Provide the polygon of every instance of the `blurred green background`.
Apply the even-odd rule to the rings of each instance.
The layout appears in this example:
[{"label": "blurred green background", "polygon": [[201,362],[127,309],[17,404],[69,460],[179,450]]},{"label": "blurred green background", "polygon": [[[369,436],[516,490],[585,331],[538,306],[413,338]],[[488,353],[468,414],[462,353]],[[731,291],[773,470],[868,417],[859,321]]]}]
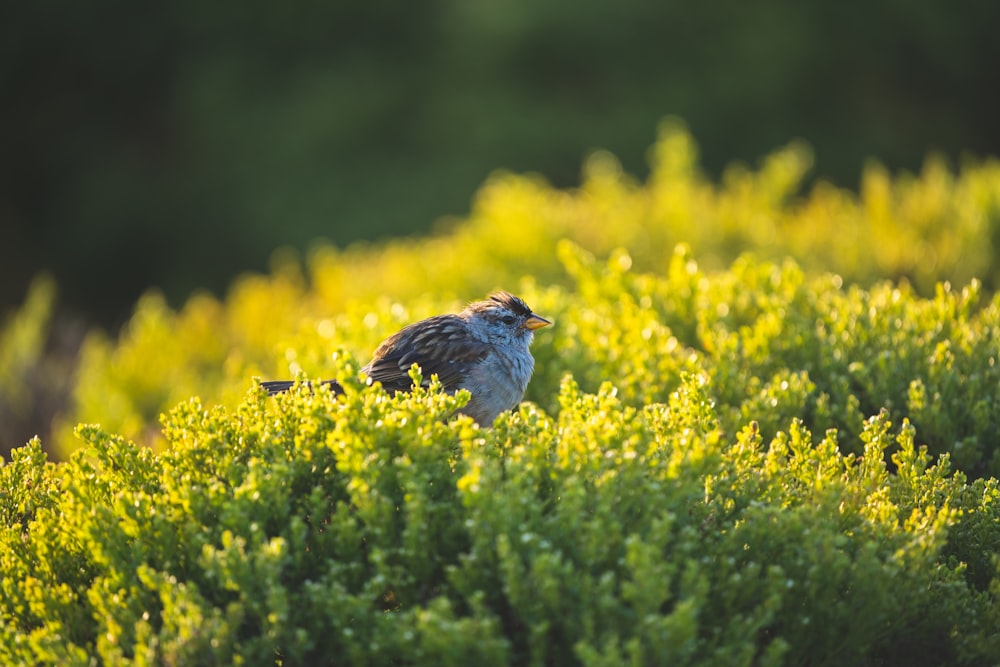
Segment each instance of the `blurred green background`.
[{"label": "blurred green background", "polygon": [[984,0],[955,3],[908,0],[825,2],[582,0],[264,3],[176,1],[168,3],[50,1],[8,4],[0,13],[3,101],[0,107],[0,314],[23,301],[30,279],[44,269],[55,277],[61,308],[88,323],[113,328],[125,319],[139,294],[156,285],[177,305],[196,287],[221,292],[238,272],[263,269],[277,246],[304,248],[317,237],[339,244],[427,231],[443,216],[464,214],[478,185],[495,169],[538,172],[561,188],[576,184],[583,156],[600,147],[618,155],[626,170],[642,178],[658,121],[667,114],[683,117],[702,149],[701,164],[712,174],[733,160],[753,160],[799,136],[815,147],[815,175],[854,188],[865,160],[875,156],[891,169],[917,169],[930,150],[957,162],[965,150],[977,155],[1000,154],[999,3]]}]

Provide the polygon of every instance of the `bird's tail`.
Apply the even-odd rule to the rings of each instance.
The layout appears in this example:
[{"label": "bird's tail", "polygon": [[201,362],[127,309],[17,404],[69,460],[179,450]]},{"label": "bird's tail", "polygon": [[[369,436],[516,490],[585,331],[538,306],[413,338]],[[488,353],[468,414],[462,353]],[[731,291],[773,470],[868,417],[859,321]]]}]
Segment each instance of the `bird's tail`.
[{"label": "bird's tail", "polygon": [[[295,384],[295,381],[267,381],[261,383],[261,387],[265,389],[269,395],[273,395],[286,392]],[[321,381],[320,385],[328,385],[335,394],[343,394],[343,389],[339,383],[333,380]],[[311,383],[306,382],[305,385],[311,388]]]}]

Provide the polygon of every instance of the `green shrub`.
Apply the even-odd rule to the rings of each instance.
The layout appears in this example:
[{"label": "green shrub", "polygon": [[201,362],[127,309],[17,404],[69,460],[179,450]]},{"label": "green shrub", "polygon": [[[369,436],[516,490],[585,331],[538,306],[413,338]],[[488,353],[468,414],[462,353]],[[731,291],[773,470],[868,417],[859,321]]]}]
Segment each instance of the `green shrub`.
[{"label": "green shrub", "polygon": [[[0,469],[2,655],[4,664],[314,664],[769,664],[981,664],[999,659],[995,570],[972,573],[1000,543],[997,481],[968,482],[949,471],[947,456],[933,466],[907,421],[895,432],[886,413],[866,421],[855,454],[841,454],[833,431],[817,442],[797,420],[766,445],[755,422],[727,437],[705,377],[686,373],[664,403],[630,408],[608,383],[592,394],[564,378],[553,414],[528,403],[483,431],[466,418],[444,419],[468,397],[442,395],[436,388],[393,398],[351,380],[358,366],[343,359],[338,369],[347,393],[295,391],[274,401],[255,389],[233,410],[186,400],[163,419],[167,447],[159,454],[91,425],[77,429],[86,446],[63,465],[47,463],[36,440]],[[894,473],[885,464],[891,448]]]},{"label": "green shrub", "polygon": [[69,378],[73,364],[73,348],[82,332],[63,320],[57,334],[53,335],[53,323],[57,288],[51,276],[41,273],[32,282],[21,307],[0,320],[0,456],[6,457],[13,448],[22,444],[34,435],[49,435],[48,430],[53,414],[66,412],[67,397],[72,386]]},{"label": "green shrub", "polygon": [[[842,279],[832,275],[810,278],[790,259],[779,265],[744,256],[723,272],[702,271],[684,246],[677,249],[663,275],[634,272],[630,255],[619,249],[604,263],[565,240],[557,251],[572,287],[553,286],[543,289],[526,280],[520,291],[537,311],[555,319],[558,325],[541,333],[534,349],[538,364],[527,398],[552,411],[561,377],[570,372],[588,392],[609,380],[631,407],[665,401],[685,373],[708,374],[723,428],[730,434],[756,419],[768,438],[795,417],[817,432],[836,427],[856,443],[865,416],[884,407],[911,419],[934,455],[950,452],[956,465],[973,476],[1000,473],[1000,398],[994,390],[1000,383],[1000,338],[993,334],[1000,323],[1000,299],[984,301],[978,281],[957,292],[942,284],[933,298],[921,298],[908,288],[880,282],[869,290],[843,286]],[[313,307],[304,289],[280,278],[243,286],[250,295],[234,294],[225,308],[207,298],[195,298],[175,316],[157,298],[144,299],[118,348],[96,338],[84,351],[78,391],[80,416],[89,415],[114,431],[145,443],[162,442],[154,423],[159,412],[193,394],[205,394],[232,406],[252,375],[289,376],[303,369],[315,376],[332,374],[340,353],[365,359],[378,341],[407,322],[461,305],[417,298],[409,309],[381,300],[373,308],[352,306],[339,315],[318,320],[304,312]],[[298,330],[282,334],[252,328],[259,307],[279,315],[278,321],[299,322]]]},{"label": "green shrub", "polygon": [[[70,412],[61,416],[54,446],[63,457],[77,446],[71,430],[80,421],[93,421],[138,442],[160,446],[157,416],[191,395],[234,407],[254,376],[293,377],[300,369],[315,377],[333,371],[333,353],[366,359],[381,339],[414,319],[456,308],[496,287],[521,292],[538,311],[558,318],[559,325],[541,336],[535,348],[541,361],[529,398],[550,409],[561,376],[569,370],[589,392],[610,379],[631,406],[662,400],[677,386],[681,372],[709,372],[724,424],[731,431],[756,418],[767,435],[797,416],[818,432],[835,425],[856,440],[864,416],[886,407],[913,420],[935,453],[955,450],[955,463],[972,474],[998,471],[993,337],[989,333],[997,308],[985,297],[997,284],[992,265],[993,230],[1000,227],[1000,164],[968,164],[955,176],[931,158],[921,175],[891,178],[879,166],[866,169],[859,196],[821,183],[799,195],[812,156],[799,143],[774,153],[756,171],[734,165],[717,185],[699,173],[695,142],[679,123],[670,121],[651,152],[652,174],[643,184],[628,176],[612,156],[598,152],[586,163],[581,187],[559,191],[537,177],[496,174],[478,193],[470,216],[435,236],[339,250],[321,245],[307,258],[305,271],[288,253],[278,253],[272,275],[241,277],[222,301],[199,293],[175,312],[156,293],[145,296],[116,340],[94,333],[82,351]],[[936,283],[969,286],[955,292]]]},{"label": "green shrub", "polygon": [[[654,152],[655,171],[647,184],[634,183],[605,154],[593,157],[579,191],[558,192],[537,179],[501,175],[484,187],[471,218],[439,237],[312,254],[306,268],[279,254],[272,275],[241,277],[222,301],[199,293],[176,311],[154,293],[143,298],[117,340],[94,334],[86,341],[75,378],[73,410],[61,417],[56,445],[67,462],[52,464],[35,438],[0,467],[0,662],[7,664],[541,664],[566,665],[669,664],[993,664],[999,661],[1000,470],[1000,296],[990,296],[986,239],[1000,202],[1000,177],[991,163],[952,177],[930,163],[922,177],[890,180],[874,169],[859,199],[821,185],[802,200],[794,197],[809,157],[796,145],[772,157],[755,173],[734,167],[717,188],[698,176],[688,135],[669,127]],[[437,387],[394,398],[359,383],[358,370],[379,341],[408,322],[448,310],[497,286],[516,291],[555,324],[536,336],[536,370],[523,405],[487,430],[450,415],[469,397],[442,395]],[[37,361],[51,297],[39,290],[2,340],[2,359]],[[254,383],[254,377],[338,378],[346,393],[295,391],[271,400]],[[969,276],[959,289],[933,278]],[[17,389],[19,369],[0,388]]]}]

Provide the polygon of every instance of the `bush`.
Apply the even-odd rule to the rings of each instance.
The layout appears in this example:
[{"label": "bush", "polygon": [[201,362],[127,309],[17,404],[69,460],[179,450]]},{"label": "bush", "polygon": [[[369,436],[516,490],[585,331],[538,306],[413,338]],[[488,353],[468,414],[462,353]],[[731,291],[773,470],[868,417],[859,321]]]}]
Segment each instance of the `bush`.
[{"label": "bush", "polygon": [[[485,186],[472,218],[438,237],[342,251],[319,248],[306,264],[278,255],[272,275],[241,277],[224,300],[196,294],[177,312],[154,293],[142,299],[117,342],[96,334],[86,341],[75,378],[74,403],[55,438],[65,463],[51,464],[35,438],[0,468],[0,662],[7,664],[317,664],[732,664],[992,664],[999,661],[1000,415],[1000,296],[991,296],[988,255],[955,250],[984,247],[998,207],[1000,180],[991,164],[944,179],[931,165],[921,179],[886,181],[857,200],[821,185],[802,201],[793,196],[806,157],[796,146],[773,157],[756,174],[734,169],[717,189],[697,176],[688,135],[670,128],[656,149],[658,169],[644,186],[623,176],[608,156],[595,156],[580,191],[558,192],[537,180],[503,175]],[[359,383],[358,370],[379,341],[408,322],[448,310],[497,286],[515,290],[556,325],[540,331],[533,349],[538,363],[524,404],[485,430],[452,413],[469,397],[430,389],[393,397]],[[52,294],[41,286],[0,342],[10,369],[37,367]],[[272,400],[252,377],[337,378],[345,394],[298,389]],[[861,240],[891,233],[917,254]],[[931,210],[945,211],[951,226],[916,224]],[[961,288],[931,278],[970,275]],[[824,234],[803,247],[807,224]]]},{"label": "bush", "polygon": [[[611,381],[626,404],[635,407],[666,400],[685,372],[708,375],[723,430],[731,435],[754,419],[768,438],[795,417],[817,433],[836,427],[854,449],[865,417],[884,407],[909,418],[919,429],[933,455],[950,452],[956,465],[972,476],[1000,473],[1000,398],[993,389],[1000,384],[1000,339],[992,334],[1000,322],[1000,299],[984,301],[978,281],[959,291],[942,284],[934,298],[922,299],[907,287],[881,283],[868,290],[844,286],[839,276],[809,277],[791,260],[779,265],[744,256],[723,273],[701,270],[687,249],[679,247],[662,275],[633,272],[631,256],[620,249],[605,263],[565,240],[556,252],[572,285],[541,288],[526,280],[520,290],[535,310],[555,319],[558,325],[541,333],[534,347],[538,368],[527,398],[554,412],[560,379],[570,372],[587,392],[596,392],[602,382]],[[381,339],[408,322],[461,304],[415,299],[410,310],[384,300],[371,307],[348,307],[344,313],[321,320],[310,314],[319,308],[306,288],[282,277],[245,283],[223,306],[207,298],[195,298],[176,316],[152,296],[141,303],[121,343],[115,348],[97,338],[85,349],[78,383],[79,417],[87,415],[131,439],[161,447],[156,415],[190,395],[204,393],[233,406],[252,375],[291,376],[304,369],[312,376],[331,376],[341,355],[365,358]],[[279,322],[298,322],[298,332],[259,331],[264,312],[275,313]],[[65,438],[64,452],[76,441]]]},{"label": "bush", "polygon": [[0,469],[3,659],[6,664],[156,663],[175,664],[624,664],[979,664],[999,659],[995,570],[972,577],[967,562],[979,565],[1000,543],[1000,492],[994,479],[969,483],[943,458],[933,465],[907,420],[894,430],[886,412],[866,421],[854,454],[841,454],[833,431],[817,442],[797,420],[766,444],[755,422],[727,437],[704,376],[685,374],[665,403],[630,408],[607,383],[592,395],[567,377],[559,390],[555,415],[528,403],[484,431],[465,418],[445,419],[467,396],[444,396],[436,388],[393,398],[351,380],[357,365],[340,361],[346,393],[295,391],[273,401],[256,388],[234,409],[182,402],[163,421],[168,447],[158,454],[91,425],[77,429],[86,446],[63,465],[47,463],[36,440]]},{"label": "bush", "polygon": [[51,276],[41,273],[33,280],[22,306],[0,322],[0,456],[6,457],[12,448],[23,444],[33,435],[48,436],[53,415],[67,413],[75,355],[85,332],[79,324],[54,315],[57,289]]},{"label": "bush", "polygon": [[223,301],[200,293],[175,312],[155,292],[144,297],[116,341],[95,333],[84,346],[70,410],[54,440],[62,456],[77,446],[71,430],[79,421],[94,421],[133,440],[159,447],[158,415],[193,394],[234,407],[254,374],[270,378],[331,374],[336,353],[366,359],[381,339],[414,319],[453,309],[498,287],[521,293],[538,310],[561,321],[535,345],[541,362],[528,396],[550,410],[562,374],[570,370],[588,391],[611,379],[631,406],[664,399],[685,371],[710,373],[729,432],[756,418],[768,436],[795,416],[819,433],[834,425],[855,439],[864,416],[885,407],[912,418],[935,454],[956,448],[955,463],[975,475],[998,470],[995,410],[996,346],[988,332],[998,313],[988,296],[996,286],[992,237],[1000,226],[1000,164],[968,164],[957,177],[931,159],[921,175],[891,178],[877,166],[866,170],[860,197],[819,183],[805,198],[797,196],[812,157],[797,143],[768,157],[756,172],[734,165],[718,186],[707,181],[697,168],[697,149],[688,133],[674,121],[665,123],[652,153],[653,173],[643,185],[623,173],[614,158],[601,152],[588,160],[580,189],[560,191],[531,176],[497,175],[482,188],[470,217],[435,237],[339,250],[322,246],[309,256],[305,271],[289,253],[277,253],[272,275],[239,278]]},{"label": "bush", "polygon": [[[32,398],[29,388],[42,360],[52,307],[55,296],[55,287],[50,277],[41,276],[32,284],[23,306],[5,321],[0,329],[0,418],[0,423],[7,424],[16,421],[25,421],[31,409]],[[6,441],[15,434],[5,433],[0,436]]]}]

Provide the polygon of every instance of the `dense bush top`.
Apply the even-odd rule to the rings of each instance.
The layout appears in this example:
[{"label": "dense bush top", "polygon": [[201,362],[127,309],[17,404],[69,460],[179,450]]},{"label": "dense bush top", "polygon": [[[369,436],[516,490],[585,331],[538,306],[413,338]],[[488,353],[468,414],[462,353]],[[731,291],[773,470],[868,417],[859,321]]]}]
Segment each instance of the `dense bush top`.
[{"label": "dense bush top", "polygon": [[[869,290],[844,286],[837,276],[808,277],[791,261],[778,265],[744,257],[725,272],[704,272],[683,247],[668,261],[662,275],[633,273],[630,256],[621,251],[602,263],[567,241],[557,251],[573,287],[541,287],[524,281],[520,290],[537,311],[557,321],[555,327],[540,334],[534,347],[538,366],[527,396],[545,409],[554,412],[560,379],[568,372],[589,392],[609,380],[633,408],[665,400],[685,372],[708,375],[723,429],[732,434],[754,419],[768,437],[795,417],[817,432],[836,427],[854,443],[866,417],[884,408],[912,419],[933,454],[950,452],[959,467],[975,476],[1000,472],[1000,335],[1000,299],[983,301],[978,281],[957,292],[943,285],[933,298],[921,298],[907,288],[882,283]],[[176,316],[153,297],[142,304],[118,348],[97,341],[87,350],[80,373],[78,417],[91,416],[113,431],[146,443],[163,443],[155,422],[161,411],[195,393],[235,404],[252,375],[291,376],[303,368],[312,376],[331,376],[343,354],[363,361],[379,340],[409,321],[449,308],[425,298],[414,300],[409,309],[383,300],[373,309],[349,304],[343,312],[319,319],[303,312],[310,293],[280,278],[243,285],[225,306],[198,297]],[[296,331],[274,331],[274,327],[297,322]]]},{"label": "dense bush top", "polygon": [[955,159],[965,151],[1000,156],[1000,88],[995,83],[1000,54],[1000,4],[985,1],[960,3],[847,0],[790,4],[783,0],[718,0],[712,4],[615,0],[470,3],[466,0],[432,0],[414,3],[300,3],[293,11],[267,3],[244,3],[236,21],[230,6],[183,0],[123,12],[114,0],[98,0],[84,9],[74,0],[49,0],[44,3],[6,3],[0,139],[2,242],[0,246],[0,312],[16,302],[37,266],[54,270],[66,304],[109,323],[118,322],[146,285],[160,285],[175,304],[198,286],[221,292],[243,267],[264,267],[269,253],[281,242],[302,248],[319,235],[339,243],[423,232],[440,215],[465,211],[475,186],[496,167],[540,172],[562,185],[578,182],[580,157],[597,146],[613,150],[633,172],[647,174],[644,156],[657,118],[668,111],[692,119],[703,147],[705,169],[717,175],[734,156],[754,160],[790,137],[806,137],[818,149],[817,173],[853,188],[863,159],[874,154],[894,167],[918,168],[929,146]]},{"label": "dense bush top", "polygon": [[[752,418],[771,425],[798,415],[820,431],[833,424],[858,433],[862,417],[884,406],[909,413],[936,452],[961,442],[960,466],[986,466],[996,448],[992,387],[996,376],[995,307],[980,302],[997,287],[994,241],[1000,227],[1000,164],[968,165],[957,177],[931,159],[922,175],[891,178],[877,166],[866,171],[859,196],[820,183],[803,198],[797,195],[811,158],[801,144],[776,152],[755,171],[734,165],[717,186],[700,175],[693,140],[677,123],[666,123],[652,154],[653,173],[644,184],[629,178],[610,155],[600,153],[588,162],[582,187],[569,191],[555,189],[536,178],[501,174],[482,187],[471,216],[435,237],[341,250],[321,246],[309,258],[305,275],[296,261],[279,253],[273,274],[239,279],[224,300],[197,294],[176,312],[154,293],[144,298],[115,342],[95,333],[84,348],[69,412],[54,443],[63,455],[77,446],[70,430],[80,421],[93,421],[142,443],[158,442],[158,415],[193,394],[235,406],[252,376],[289,377],[301,369],[316,377],[332,371],[334,350],[365,360],[381,339],[417,318],[453,309],[498,287],[521,292],[537,310],[561,321],[535,345],[542,362],[530,396],[548,409],[563,373],[572,370],[589,391],[596,390],[595,378],[611,380],[633,406],[664,397],[678,381],[678,369],[705,370],[713,376],[721,407],[744,412],[731,429]],[[783,382],[816,407],[806,416],[789,407],[779,414],[741,408],[742,403]],[[938,280],[964,287],[938,292]],[[733,264],[748,247],[757,255]]]},{"label": "dense bush top", "polygon": [[[152,293],[143,299],[117,341],[93,334],[83,350],[71,401],[54,441],[65,463],[50,463],[36,438],[0,467],[0,662],[8,664],[699,664],[764,665],[995,664],[1000,661],[998,550],[1000,546],[1000,305],[991,251],[1000,216],[1000,172],[996,164],[972,165],[955,177],[931,161],[922,176],[891,178],[873,167],[858,198],[822,185],[801,198],[795,195],[809,156],[796,145],[775,155],[756,172],[734,167],[717,187],[698,176],[691,138],[669,125],[656,149],[651,180],[636,184],[605,154],[592,159],[581,189],[561,192],[532,177],[499,176],[484,187],[472,216],[437,237],[341,251],[320,247],[306,265],[280,257],[271,275],[240,278],[224,300],[196,294],[177,312]],[[497,286],[516,291],[556,325],[538,332],[535,371],[524,405],[488,430],[449,416],[467,397],[428,391],[392,398],[359,382],[357,372],[379,340],[408,322],[461,306]],[[13,412],[34,403],[22,393],[39,367],[58,380],[39,342],[52,304],[52,285],[43,279],[0,338],[0,396]],[[339,378],[347,393],[303,392],[267,399],[251,377]]]},{"label": "dense bush top", "polygon": [[[347,394],[296,392],[273,400],[254,389],[236,409],[205,409],[196,399],[180,404],[163,422],[169,445],[160,455],[90,425],[78,429],[86,447],[64,465],[48,464],[35,441],[0,469],[2,655],[4,664],[285,664],[542,665],[699,664],[736,665],[982,664],[1000,659],[997,635],[999,582],[990,556],[1000,544],[1000,492],[994,479],[969,482],[914,446],[914,429],[906,420],[894,427],[886,413],[868,419],[857,443],[814,437],[797,421],[765,443],[756,423],[726,435],[704,376],[686,375],[664,403],[630,408],[607,383],[592,395],[567,378],[557,394],[557,414],[527,404],[483,431],[466,418],[444,419],[467,396],[449,397],[432,390],[394,398],[350,380],[357,365],[341,363]],[[863,453],[840,454],[838,444]]]}]

